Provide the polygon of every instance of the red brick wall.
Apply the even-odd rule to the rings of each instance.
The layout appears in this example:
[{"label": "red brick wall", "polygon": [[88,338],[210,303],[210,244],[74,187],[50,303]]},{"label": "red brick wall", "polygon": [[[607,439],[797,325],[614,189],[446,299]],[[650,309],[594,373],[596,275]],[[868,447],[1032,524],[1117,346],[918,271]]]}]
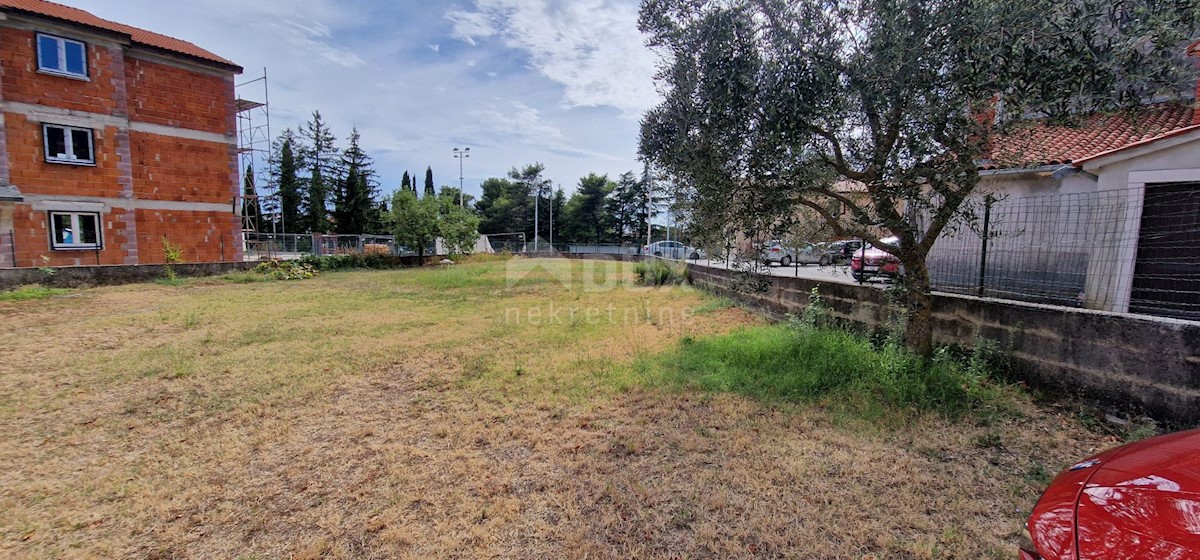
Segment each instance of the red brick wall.
[{"label": "red brick wall", "polygon": [[108,47],[88,42],[88,64],[89,80],[85,81],[38,73],[36,57],[35,32],[4,27],[0,29],[0,52],[4,53],[0,63],[3,67],[3,88],[5,100],[97,113],[114,114],[118,106],[113,80],[120,77],[121,68],[113,69],[114,57]]},{"label": "red brick wall", "polygon": [[[41,123],[17,113],[5,113],[0,121],[10,180],[27,195],[51,195],[68,201],[82,197],[217,204],[230,209],[221,211],[141,210],[108,209],[102,215],[103,250],[95,251],[51,251],[45,210],[33,210],[31,204],[17,204],[13,219],[17,266],[62,266],[104,264],[160,264],[164,258],[162,238],[181,244],[186,262],[209,262],[238,259],[240,223],[231,208],[238,186],[236,152],[226,143],[147,133],[110,126],[94,126],[96,166],[75,166],[45,162]],[[35,32],[0,26],[0,87],[4,100],[130,119],[130,123],[145,123],[180,128],[180,137],[198,131],[227,135],[231,140],[236,133],[233,76],[214,74],[131,57],[119,47],[88,43],[89,81],[37,73]],[[135,203],[114,202],[118,206],[131,206]]]},{"label": "red brick wall", "polygon": [[[35,210],[29,204],[17,204],[14,213],[14,239],[16,250],[16,266],[21,267],[100,265],[126,264],[124,246],[129,241],[125,234],[125,225],[120,221],[126,210],[117,208],[101,214],[103,248],[99,251],[89,250],[52,250],[50,246],[47,211]],[[42,256],[49,257],[49,262],[43,261]]]},{"label": "red brick wall", "polygon": [[223,134],[233,134],[229,127],[233,100],[232,81],[222,77],[128,57],[125,60],[125,81],[128,94],[128,105],[131,119],[135,121]]},{"label": "red brick wall", "polygon": [[139,199],[184,201],[229,204],[232,209],[233,196],[230,172],[231,163],[229,145],[132,131],[130,135],[134,196]]},{"label": "red brick wall", "polygon": [[237,241],[233,232],[240,227],[237,217],[228,212],[208,212],[145,210],[136,210],[140,262],[144,264],[156,264],[164,262],[163,238],[182,247],[184,262],[216,262],[234,260]]},{"label": "red brick wall", "polygon": [[[184,261],[192,263],[231,261],[236,260],[240,248],[234,232],[239,226],[237,217],[227,212],[201,212],[166,210],[132,210],[137,223],[136,240],[128,239],[123,219],[129,211],[119,208],[111,208],[101,214],[103,245],[102,250],[51,250],[49,240],[47,211],[35,210],[28,204],[18,204],[14,213],[14,233],[16,249],[16,266],[23,267],[132,264],[127,261],[127,249],[135,240],[138,251],[138,264],[161,264],[165,262],[163,238],[182,247]],[[43,261],[42,256],[48,257],[49,261]]]},{"label": "red brick wall", "polygon": [[94,135],[96,166],[60,164],[45,162],[42,127],[40,122],[33,122],[21,114],[5,113],[4,120],[9,158],[9,173],[11,183],[18,186],[24,194],[40,194],[74,196],[119,197],[122,190],[118,180],[120,173],[118,167],[119,159],[116,153],[116,127],[96,128]]}]

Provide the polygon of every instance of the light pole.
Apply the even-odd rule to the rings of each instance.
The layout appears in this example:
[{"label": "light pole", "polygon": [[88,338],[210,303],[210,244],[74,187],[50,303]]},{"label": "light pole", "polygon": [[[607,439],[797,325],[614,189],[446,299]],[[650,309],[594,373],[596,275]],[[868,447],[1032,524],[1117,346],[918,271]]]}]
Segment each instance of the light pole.
[{"label": "light pole", "polygon": [[463,186],[463,160],[470,157],[470,148],[468,147],[461,150],[456,147],[453,150],[453,157],[459,160],[460,166],[460,178],[459,176],[460,184],[460,206],[465,208]]}]

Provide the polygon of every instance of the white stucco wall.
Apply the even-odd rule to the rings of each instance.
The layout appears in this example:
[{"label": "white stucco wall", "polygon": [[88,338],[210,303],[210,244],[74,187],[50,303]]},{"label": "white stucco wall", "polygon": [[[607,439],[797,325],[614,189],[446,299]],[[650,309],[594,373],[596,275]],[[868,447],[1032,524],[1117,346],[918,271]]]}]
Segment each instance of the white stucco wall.
[{"label": "white stucco wall", "polygon": [[[989,194],[999,197],[989,243],[988,269],[997,279],[988,287],[991,294],[1003,297],[1006,281],[1013,291],[1026,290],[1020,284],[1026,281],[1035,292],[1040,281],[1061,293],[1079,285],[1078,304],[1089,309],[1128,312],[1146,184],[1173,182],[1200,182],[1200,131],[1183,135],[1087,162],[1080,173],[1068,168],[1055,179],[1054,171],[1065,166],[1051,166],[1030,170],[985,173],[971,201],[980,209],[983,198]],[[977,282],[978,264],[981,242],[979,234],[962,227],[940,238],[931,257],[931,270],[937,266],[939,258],[966,270],[960,275],[951,270],[950,280],[970,286]]]}]

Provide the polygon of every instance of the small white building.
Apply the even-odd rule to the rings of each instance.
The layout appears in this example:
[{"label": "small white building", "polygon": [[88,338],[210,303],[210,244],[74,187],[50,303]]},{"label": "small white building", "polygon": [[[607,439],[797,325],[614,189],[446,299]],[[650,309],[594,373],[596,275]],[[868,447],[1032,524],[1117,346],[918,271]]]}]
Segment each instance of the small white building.
[{"label": "small white building", "polygon": [[[1092,309],[1200,319],[1200,108],[1194,98],[1150,105],[1129,114],[1097,114],[1084,117],[1079,124],[1068,127],[1033,121],[994,141],[990,159],[981,163],[981,181],[970,202],[977,219],[948,233],[936,244],[928,262],[938,288],[999,297],[1075,305]],[[988,220],[986,258],[982,225],[986,208]],[[1193,54],[1200,52],[1200,42],[1189,50]]]}]

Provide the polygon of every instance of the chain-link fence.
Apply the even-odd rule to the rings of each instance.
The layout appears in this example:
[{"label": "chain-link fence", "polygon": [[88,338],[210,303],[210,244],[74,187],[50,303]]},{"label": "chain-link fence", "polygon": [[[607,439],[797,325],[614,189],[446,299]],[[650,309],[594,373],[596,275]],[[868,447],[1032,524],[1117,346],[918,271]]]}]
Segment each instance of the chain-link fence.
[{"label": "chain-link fence", "polygon": [[1200,318],[1200,184],[1162,184],[1133,189],[1016,198],[988,199],[981,204],[976,221],[961,225],[938,240],[927,261],[937,290],[1001,298],[1112,311],[1141,313],[1189,319]]},{"label": "chain-link fence", "polygon": [[416,253],[397,245],[393,236],[375,235],[303,234],[276,234],[247,232],[245,236],[245,259],[250,260],[259,260],[265,258],[295,258],[305,254],[327,255],[353,253],[407,255]]}]

